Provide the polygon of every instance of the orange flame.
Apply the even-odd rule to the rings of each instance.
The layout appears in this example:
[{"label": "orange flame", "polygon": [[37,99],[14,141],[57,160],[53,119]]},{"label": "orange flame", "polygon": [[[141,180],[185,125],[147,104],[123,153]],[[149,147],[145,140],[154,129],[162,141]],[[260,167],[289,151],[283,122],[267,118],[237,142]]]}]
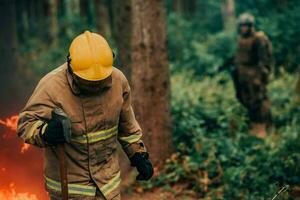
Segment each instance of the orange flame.
[{"label": "orange flame", "polygon": [[12,183],[9,185],[10,189],[8,190],[0,190],[0,199],[3,200],[38,200],[36,196],[37,195],[26,193],[17,193],[15,188],[15,184],[13,183]]},{"label": "orange flame", "polygon": [[[0,158],[1,156],[0,163],[0,200],[41,200],[48,199],[43,186],[43,180],[42,173],[43,175],[42,164],[42,155],[39,149],[31,148],[31,145],[22,143],[21,139],[16,138],[18,115],[14,115],[3,120],[0,118]],[[27,161],[31,165],[24,165]],[[30,152],[26,151],[30,148]],[[5,129],[5,130],[1,127],[2,125]],[[25,154],[23,153],[28,152]]]},{"label": "orange flame", "polygon": [[[0,119],[0,124],[3,125],[8,128],[12,130],[10,131],[16,132],[17,128],[18,119],[19,119],[18,115],[14,115],[12,116],[7,118],[3,120]],[[24,143],[21,149],[21,153],[24,153],[29,149],[30,145]],[[4,134],[3,137],[3,138],[7,138],[8,136],[8,134]]]},{"label": "orange flame", "polygon": [[12,131],[16,131],[17,129],[17,127],[18,117],[19,119],[18,115],[13,115],[15,116],[12,116],[4,120],[0,120],[0,124],[1,124],[7,127],[8,129],[9,127]]},{"label": "orange flame", "polygon": [[21,153],[24,153],[29,149],[30,145],[31,144],[28,144],[24,143],[21,149]]}]

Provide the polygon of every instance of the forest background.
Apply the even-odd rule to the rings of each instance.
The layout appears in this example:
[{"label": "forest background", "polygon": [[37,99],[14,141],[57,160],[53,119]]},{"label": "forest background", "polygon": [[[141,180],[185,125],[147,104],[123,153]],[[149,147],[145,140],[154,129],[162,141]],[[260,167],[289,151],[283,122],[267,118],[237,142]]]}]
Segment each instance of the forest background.
[{"label": "forest background", "polygon": [[[296,0],[165,0],[146,1],[142,0],[0,0],[1,27],[0,38],[0,96],[0,121],[2,125],[11,122],[26,102],[40,78],[66,61],[69,45],[73,38],[85,30],[101,33],[109,41],[116,56],[114,65],[122,70],[130,81],[133,92],[133,102],[137,117],[144,131],[144,137],[156,170],[154,178],[150,182],[135,184],[128,176],[124,177],[124,190],[129,196],[138,193],[172,193],[174,199],[270,199],[281,189],[288,189],[281,194],[280,199],[295,199],[300,193],[300,97],[300,76],[299,72],[300,44],[300,1]],[[224,67],[227,60],[234,54],[236,41],[236,17],[243,12],[249,12],[256,16],[256,29],[264,31],[273,43],[274,58],[268,91],[272,104],[274,127],[267,138],[263,140],[248,135],[249,121],[246,111],[236,99],[233,85],[230,74],[231,67]],[[42,176],[42,155],[40,149],[25,147],[16,136],[13,127],[0,126],[0,197],[24,195],[29,198],[44,199]],[[130,170],[123,165],[125,171]]]}]

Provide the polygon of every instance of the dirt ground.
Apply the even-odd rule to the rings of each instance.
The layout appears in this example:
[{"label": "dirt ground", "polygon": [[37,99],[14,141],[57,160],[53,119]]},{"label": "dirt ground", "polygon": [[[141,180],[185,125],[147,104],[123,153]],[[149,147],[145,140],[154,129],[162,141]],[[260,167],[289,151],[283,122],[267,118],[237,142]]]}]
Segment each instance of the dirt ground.
[{"label": "dirt ground", "polygon": [[186,190],[181,186],[176,186],[170,190],[161,189],[159,188],[152,191],[144,191],[146,192],[140,191],[130,194],[126,193],[122,194],[122,200],[198,200],[201,198],[198,198],[196,193],[192,191]]},{"label": "dirt ground", "polygon": [[[156,188],[150,191],[143,191],[142,187],[140,187],[134,184],[136,182],[135,178],[137,174],[138,173],[134,170],[128,171],[130,170],[128,170],[127,172],[122,174],[124,175],[121,188],[122,188],[122,200],[199,200],[198,195],[194,192],[190,190],[187,190],[187,185],[183,184],[177,184],[173,186],[171,187],[173,188]],[[157,174],[157,170],[155,168],[155,174]]]},{"label": "dirt ground", "polygon": [[197,198],[191,194],[180,194],[180,195],[169,192],[161,191],[154,191],[152,192],[148,192],[141,194],[136,194],[128,195],[130,194],[125,194],[122,196],[122,200],[195,200],[199,199]]}]

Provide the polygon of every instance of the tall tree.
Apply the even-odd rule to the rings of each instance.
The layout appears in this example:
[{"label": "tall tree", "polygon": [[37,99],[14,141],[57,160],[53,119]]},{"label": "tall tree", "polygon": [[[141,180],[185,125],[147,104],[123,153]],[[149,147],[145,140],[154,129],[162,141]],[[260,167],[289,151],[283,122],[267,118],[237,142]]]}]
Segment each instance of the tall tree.
[{"label": "tall tree", "polygon": [[91,0],[80,0],[80,14],[88,24],[89,25],[91,25],[93,22],[93,11],[92,9],[93,5],[93,1]]},{"label": "tall tree", "polygon": [[131,61],[131,46],[132,28],[133,30],[132,23],[132,9],[131,0],[127,0],[121,1],[114,0],[112,1],[113,5],[113,23],[112,34],[115,39],[116,39],[117,43],[118,50],[117,59],[119,68],[124,72],[127,77],[131,76],[130,75],[130,70],[129,65]]},{"label": "tall tree", "polygon": [[187,1],[181,0],[173,0],[172,3],[173,10],[177,13],[181,15],[182,14],[186,16],[193,16],[193,14],[196,10],[197,6],[196,0],[191,0]]},{"label": "tall tree", "polygon": [[174,11],[179,14],[182,14],[183,10],[183,7],[182,0],[173,0],[172,2],[172,6]]},{"label": "tall tree", "polygon": [[223,21],[223,26],[226,31],[230,31],[231,32],[235,30],[235,1],[233,0],[223,0],[221,8],[222,9]]},{"label": "tall tree", "polygon": [[17,6],[16,11],[16,21],[18,21],[18,31],[16,32],[20,33],[22,33],[17,36],[22,40],[26,40],[28,36],[29,26],[29,20],[28,15],[27,2],[25,1],[21,1],[15,6]]},{"label": "tall tree", "polygon": [[73,17],[78,17],[80,12],[80,1],[78,0],[64,0],[65,12],[67,13],[65,13],[68,20],[72,20]]},{"label": "tall tree", "polygon": [[94,0],[94,4],[96,16],[96,23],[97,29],[99,32],[101,34],[105,36],[110,36],[111,34],[111,26],[109,12],[108,3],[110,3],[106,0]]},{"label": "tall tree", "polygon": [[0,0],[0,15],[1,19],[0,36],[0,84],[1,82],[0,93],[1,96],[0,101],[0,116],[2,117],[9,114],[13,114],[10,112],[16,112],[17,106],[20,102],[21,92],[17,90],[18,83],[19,77],[15,76],[18,69],[18,55],[17,51],[18,47],[17,34],[15,6],[15,0]]},{"label": "tall tree", "polygon": [[118,44],[121,44],[120,49],[120,55],[124,54],[127,57],[121,62],[130,68],[130,77],[132,88],[133,100],[135,112],[143,130],[146,144],[151,155],[152,160],[157,167],[161,164],[171,155],[173,149],[171,131],[170,104],[170,91],[169,70],[166,43],[166,14],[163,0],[143,1],[145,0],[124,0],[118,21],[118,29],[119,31]]},{"label": "tall tree", "polygon": [[49,0],[49,7],[50,25],[50,33],[51,43],[53,46],[57,45],[58,41],[58,21],[57,17],[58,7],[58,0]]},{"label": "tall tree", "polygon": [[65,31],[67,36],[71,38],[72,37],[73,37],[75,33],[74,32],[73,28],[74,22],[80,18],[80,4],[79,0],[64,0],[64,11],[67,20],[67,24],[64,31]]}]

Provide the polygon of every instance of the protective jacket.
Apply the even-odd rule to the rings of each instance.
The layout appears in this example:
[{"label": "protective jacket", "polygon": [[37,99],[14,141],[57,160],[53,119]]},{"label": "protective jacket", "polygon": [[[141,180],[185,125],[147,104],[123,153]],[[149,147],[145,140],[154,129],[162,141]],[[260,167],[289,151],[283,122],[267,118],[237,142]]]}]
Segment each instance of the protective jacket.
[{"label": "protective jacket", "polygon": [[271,70],[271,63],[272,47],[270,42],[267,36],[262,32],[254,32],[248,37],[244,37],[240,36],[238,40],[238,44],[237,51],[235,56],[236,76],[235,85],[236,89],[237,97],[240,101],[249,111],[251,121],[258,122],[268,122],[270,119],[269,99],[268,101],[266,86],[268,81],[268,76]]},{"label": "protective jacket", "polygon": [[65,144],[68,170],[68,185],[70,197],[87,196],[95,196],[96,192],[101,192],[108,200],[113,199],[120,194],[119,186],[121,181],[117,150],[117,141],[119,141],[129,158],[136,152],[147,152],[141,139],[142,135],[140,127],[135,118],[131,104],[130,89],[129,85],[124,75],[118,69],[114,68],[111,76],[103,81],[101,92],[90,96],[82,94],[75,84],[72,77],[67,68],[67,64],[65,63],[41,79],[25,107],[19,115],[18,130],[18,135],[28,143],[41,147],[45,147],[45,159],[44,163],[45,169],[45,182],[47,191],[55,193],[60,192],[60,183],[59,164],[56,147],[47,145],[43,140],[41,136],[47,125],[47,121],[51,118],[51,113],[54,108],[59,107],[68,115],[72,123],[72,135],[70,144]]},{"label": "protective jacket", "polygon": [[267,76],[271,69],[271,59],[272,49],[271,44],[268,38],[262,31],[253,33],[250,37],[244,38],[239,36],[237,51],[235,57],[235,65],[239,72],[242,77],[240,78],[245,78],[249,80],[253,80],[253,76],[257,77],[261,77],[261,75]]}]

